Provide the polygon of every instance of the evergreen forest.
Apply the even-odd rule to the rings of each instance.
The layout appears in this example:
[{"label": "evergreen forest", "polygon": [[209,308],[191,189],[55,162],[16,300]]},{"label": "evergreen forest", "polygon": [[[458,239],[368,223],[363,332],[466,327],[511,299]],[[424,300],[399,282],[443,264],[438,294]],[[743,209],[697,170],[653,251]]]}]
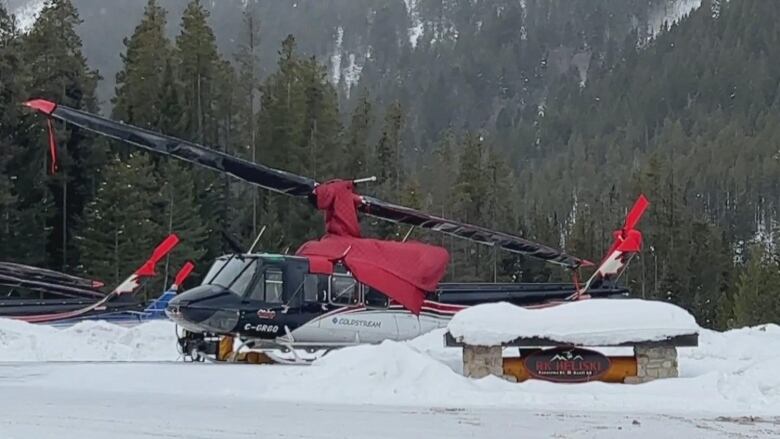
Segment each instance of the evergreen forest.
[{"label": "evergreen forest", "polygon": [[[137,267],[168,233],[177,232],[183,242],[165,263],[164,276],[146,294],[155,294],[187,259],[196,261],[195,283],[216,257],[230,251],[222,231],[248,248],[263,227],[258,249],[291,254],[303,243],[324,233],[321,214],[308,205],[205,170],[155,156],[56,123],[59,170],[51,172],[46,122],[20,105],[29,98],[43,98],[209,146],[226,153],[317,179],[379,177],[364,189],[371,195],[439,215],[520,235],[593,261],[600,261],[634,199],[643,192],[652,204],[640,225],[645,246],[621,281],[638,297],[672,301],[691,311],[701,325],[718,329],[780,321],[780,65],[780,2],[759,0],[704,0],[679,20],[664,22],[656,32],[636,24],[647,22],[651,6],[667,0],[560,0],[494,1],[418,0],[417,7],[427,19],[411,25],[402,1],[367,1],[350,16],[348,4],[328,8],[317,1],[299,2],[304,14],[320,13],[327,24],[333,10],[364,27],[349,41],[369,48],[356,75],[348,56],[331,59],[321,50],[325,37],[315,31],[282,30],[292,11],[263,2],[246,2],[233,28],[214,22],[215,11],[202,0],[188,0],[174,16],[161,0],[145,0],[144,12],[108,65],[117,72],[108,79],[86,54],[80,26],[99,17],[79,10],[75,0],[48,0],[32,25],[25,29],[0,0],[0,260],[36,265],[116,284]],[[447,280],[529,282],[569,279],[571,273],[517,255],[431,233],[412,231],[412,238],[445,246],[452,256]],[[362,218],[364,235],[403,240],[409,229]],[[409,38],[408,29],[419,29],[421,37]],[[340,32],[329,24],[327,36]]]}]

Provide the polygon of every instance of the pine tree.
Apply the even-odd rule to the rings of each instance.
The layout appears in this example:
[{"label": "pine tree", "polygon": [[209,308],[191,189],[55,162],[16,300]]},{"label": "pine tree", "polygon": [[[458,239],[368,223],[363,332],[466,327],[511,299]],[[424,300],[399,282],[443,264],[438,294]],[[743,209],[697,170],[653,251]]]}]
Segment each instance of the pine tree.
[{"label": "pine tree", "polygon": [[[291,35],[283,41],[277,62],[278,70],[265,79],[261,87],[262,98],[257,123],[258,134],[257,141],[258,157],[262,157],[262,163],[297,173],[305,173],[308,156],[304,147],[306,143],[305,130],[305,101],[300,79],[301,62],[296,53],[296,41]],[[298,244],[307,238],[317,236],[309,230],[317,226],[309,206],[301,206],[297,200],[292,200],[273,194],[266,194],[261,207],[265,210],[262,214],[264,225],[269,227],[262,241],[272,243],[269,250],[282,250],[289,246]],[[277,217],[281,227],[277,227],[270,222],[273,216]]]},{"label": "pine tree", "polygon": [[192,173],[188,165],[170,161],[159,166],[158,180],[163,182],[158,207],[153,213],[157,213],[154,218],[158,228],[167,234],[175,233],[182,239],[176,250],[166,258],[164,273],[165,286],[170,285],[176,272],[188,259],[196,262],[196,274],[204,274],[209,261],[204,258],[207,252],[208,236],[207,228],[202,221],[197,203],[198,195],[191,177]]},{"label": "pine tree", "polygon": [[399,102],[395,102],[386,109],[384,124],[379,142],[376,148],[376,161],[374,166],[379,177],[382,192],[387,197],[391,197],[396,196],[400,193],[401,183],[403,179],[402,166],[402,142],[401,135],[403,127],[403,113]]},{"label": "pine tree", "polygon": [[160,225],[160,213],[152,207],[160,204],[159,184],[155,178],[153,166],[148,156],[144,153],[133,153],[124,159],[114,158],[106,168],[106,175],[112,176],[101,183],[94,198],[85,209],[78,239],[79,249],[83,260],[89,262],[80,268],[84,274],[114,285],[138,267],[149,255],[152,249],[166,236]]},{"label": "pine tree", "polygon": [[142,19],[131,37],[123,41],[127,51],[122,55],[123,69],[116,75],[116,94],[113,100],[113,117],[127,123],[150,129],[159,129],[160,115],[164,109],[160,106],[163,87],[170,68],[169,62],[172,51],[170,43],[165,34],[166,12],[158,6],[156,0],[149,0]]},{"label": "pine tree", "polygon": [[358,103],[353,112],[351,117],[351,121],[346,139],[343,163],[340,174],[346,178],[359,178],[368,174],[369,170],[368,158],[371,152],[369,148],[370,137],[373,121],[372,105],[369,99],[368,92],[364,91],[359,98]]},{"label": "pine tree", "polygon": [[[237,97],[237,122],[240,155],[255,163],[258,158],[257,123],[257,110],[259,102],[260,72],[260,21],[256,15],[255,4],[246,4],[243,14],[243,20],[238,51],[235,56],[235,61],[238,67],[238,82],[235,89]],[[239,197],[243,202],[239,212],[239,232],[241,236],[249,235],[254,237],[258,234],[263,220],[261,207],[264,203],[264,194],[256,187],[249,187],[239,191]],[[245,202],[248,198],[252,202]]]},{"label": "pine tree", "polygon": [[[462,152],[459,159],[459,168],[453,194],[454,215],[455,219],[474,224],[480,224],[485,216],[485,197],[488,182],[484,171],[486,158],[485,146],[480,138],[473,134],[467,134],[462,141]],[[483,273],[482,266],[484,249],[478,245],[461,241],[453,247],[453,265],[461,279],[480,280]]]},{"label": "pine tree", "polygon": [[[313,59],[304,60],[297,55],[295,38],[288,36],[282,43],[277,70],[263,82],[261,108],[258,114],[258,151],[261,155],[263,163],[322,180],[331,179],[342,160],[340,138],[341,129],[335,91],[327,81],[324,68]],[[310,207],[294,200],[269,194],[265,205],[268,210],[277,213],[283,225],[278,236],[268,236],[270,242],[283,242],[283,247],[295,248],[306,240],[320,236],[323,230],[320,215]]]},{"label": "pine tree", "polygon": [[[381,134],[375,150],[375,156],[371,166],[374,171],[371,175],[376,175],[379,181],[376,190],[379,196],[391,202],[397,202],[402,196],[403,182],[401,147],[402,142],[401,137],[403,126],[403,113],[399,102],[395,102],[386,109]],[[396,238],[401,238],[401,229],[396,225],[386,222],[375,222],[371,224],[374,233],[381,238],[391,239]]]},{"label": "pine tree", "polygon": [[201,143],[217,144],[215,124],[218,117],[214,114],[217,91],[217,79],[219,67],[221,61],[217,49],[215,36],[208,23],[209,13],[199,0],[192,0],[188,4],[182,16],[181,33],[176,39],[177,58],[179,63],[178,71],[183,91],[183,102],[185,110],[185,131],[192,134],[194,140]]},{"label": "pine tree", "polygon": [[[222,145],[222,149],[226,150],[230,147],[225,124],[225,107],[221,97],[232,94],[229,87],[232,81],[226,80],[226,65],[218,53],[215,36],[208,23],[209,13],[199,0],[191,0],[182,15],[181,32],[176,39],[176,51],[178,82],[181,86],[182,122],[182,130],[186,138],[207,145]],[[213,257],[220,253],[224,246],[220,232],[228,229],[227,219],[229,210],[226,177],[204,170],[194,170],[193,174],[199,199],[197,203],[209,233],[208,256]]]},{"label": "pine tree", "polygon": [[183,104],[180,95],[180,87],[172,63],[170,59],[166,61],[158,98],[159,108],[158,120],[155,125],[163,132],[169,135],[180,138],[185,137]]},{"label": "pine tree", "polygon": [[22,225],[21,218],[24,214],[20,210],[14,182],[18,179],[13,166],[13,160],[20,150],[18,143],[20,139],[21,122],[18,104],[24,95],[22,80],[26,73],[20,58],[19,34],[13,16],[9,15],[1,2],[0,5],[0,108],[5,109],[0,114],[0,240],[3,244],[0,249],[0,259],[13,257],[25,260],[32,256],[29,250],[24,249],[25,239],[18,236]]},{"label": "pine tree", "polygon": [[744,326],[778,322],[778,316],[780,316],[780,272],[777,263],[771,260],[765,250],[759,246],[751,248],[749,261],[744,271],[739,278],[733,300],[734,306],[734,319],[733,324],[737,326]]},{"label": "pine tree", "polygon": [[[32,181],[25,181],[25,192],[19,194],[23,206],[46,205],[53,199],[57,211],[55,215],[38,212],[29,218],[30,226],[37,230],[37,239],[48,235],[47,251],[50,265],[64,269],[75,263],[77,255],[72,252],[73,222],[80,217],[86,202],[94,193],[100,177],[94,169],[99,168],[105,156],[101,148],[95,147],[93,139],[70,126],[57,129],[59,147],[60,169],[56,177],[48,181],[46,190],[40,186],[45,180],[39,171],[44,166],[37,157],[42,157],[42,151],[47,150],[46,137],[42,130],[35,136],[38,141],[29,145],[30,150],[23,151],[21,155],[25,157],[25,169],[20,172]],[[75,28],[82,22],[71,0],[53,0],[45,4],[32,28],[23,40],[24,61],[31,73],[29,95],[45,98],[70,107],[92,111],[98,110],[94,91],[100,75],[89,68],[81,49],[82,44]],[[39,222],[44,218],[48,220],[45,226]],[[43,231],[50,230],[50,234]]]}]

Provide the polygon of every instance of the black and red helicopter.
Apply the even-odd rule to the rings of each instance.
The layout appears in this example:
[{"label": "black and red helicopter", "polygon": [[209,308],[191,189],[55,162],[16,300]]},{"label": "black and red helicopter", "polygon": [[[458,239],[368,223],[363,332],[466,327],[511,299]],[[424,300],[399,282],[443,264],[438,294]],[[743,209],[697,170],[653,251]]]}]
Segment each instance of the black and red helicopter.
[{"label": "black and red helicopter", "polygon": [[[372,179],[317,182],[313,179],[238,158],[193,143],[117,122],[97,115],[42,100],[32,100],[25,105],[49,117],[55,119],[163,156],[172,157],[232,176],[271,191],[307,200],[324,212],[327,233],[321,239],[304,243],[294,255],[245,253],[240,249],[215,261],[200,286],[187,290],[170,301],[166,313],[185,330],[179,341],[187,354],[215,353],[217,336],[237,337],[247,347],[263,351],[277,361],[308,361],[331,349],[361,343],[409,339],[445,325],[454,314],[468,306],[491,302],[504,301],[527,307],[542,307],[573,300],[626,296],[630,292],[616,282],[642,244],[642,235],[635,227],[649,203],[642,195],[629,212],[607,255],[586,283],[578,283],[578,268],[594,264],[518,236],[439,217],[356,193],[355,185]],[[362,238],[358,213],[395,223],[440,232],[560,265],[572,271],[574,279],[572,283],[441,283],[450,257],[444,248],[417,242],[399,242]],[[49,134],[52,152],[56,152],[53,135]]]}]

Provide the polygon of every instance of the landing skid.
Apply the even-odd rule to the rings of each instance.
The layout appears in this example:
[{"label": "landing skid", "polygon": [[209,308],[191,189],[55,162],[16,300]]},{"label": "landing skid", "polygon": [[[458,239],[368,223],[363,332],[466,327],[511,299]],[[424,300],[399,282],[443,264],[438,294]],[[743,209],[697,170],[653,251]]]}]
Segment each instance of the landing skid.
[{"label": "landing skid", "polygon": [[259,350],[276,363],[288,365],[309,365],[321,358],[333,349],[295,349],[281,348],[279,349],[265,349]]},{"label": "landing skid", "polygon": [[219,340],[219,338],[210,334],[198,333],[189,332],[178,326],[176,327],[177,343],[177,349],[182,359],[186,362],[215,362]]},{"label": "landing skid", "polygon": [[[356,341],[352,343],[322,343],[300,342],[296,341],[290,331],[286,329],[286,335],[273,340],[263,339],[244,339],[239,346],[235,347],[226,355],[220,353],[220,344],[224,337],[206,333],[193,333],[176,326],[178,349],[182,359],[187,362],[238,363],[254,363],[258,364],[271,363],[290,365],[309,365],[334,350],[350,346],[362,344]],[[270,360],[265,362],[264,357]]]},{"label": "landing skid", "polygon": [[244,351],[253,352],[257,352],[265,356],[275,363],[290,365],[308,365],[321,358],[331,351],[346,346],[342,344],[315,344],[297,343],[288,328],[285,328],[286,334],[284,337],[280,337],[273,341],[256,339],[247,339],[236,349],[230,359],[234,359]]}]

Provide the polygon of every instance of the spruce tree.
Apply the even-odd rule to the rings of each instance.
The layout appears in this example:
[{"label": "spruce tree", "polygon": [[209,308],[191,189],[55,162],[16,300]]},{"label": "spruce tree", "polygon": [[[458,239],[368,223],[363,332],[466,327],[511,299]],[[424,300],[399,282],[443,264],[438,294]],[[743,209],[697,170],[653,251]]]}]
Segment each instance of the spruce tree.
[{"label": "spruce tree", "polygon": [[395,102],[386,109],[382,133],[376,148],[376,157],[374,167],[379,178],[382,194],[388,197],[396,197],[400,194],[401,184],[403,179],[402,164],[402,141],[401,136],[403,128],[403,114],[401,106],[399,102]]},{"label": "spruce tree", "polygon": [[[258,156],[257,125],[257,114],[259,101],[260,73],[260,21],[255,12],[255,3],[245,5],[239,41],[239,47],[235,57],[238,73],[238,82],[235,88],[236,98],[238,138],[237,142],[239,146],[237,154],[256,163]],[[249,235],[254,238],[259,232],[263,219],[261,207],[264,203],[264,195],[258,187],[242,187],[239,191],[239,200],[238,227],[240,236]],[[252,201],[246,203],[247,198]]]},{"label": "spruce tree", "polygon": [[[74,264],[77,258],[72,250],[74,222],[82,213],[85,204],[94,194],[101,176],[94,170],[100,167],[105,157],[103,149],[95,146],[95,141],[83,132],[70,126],[59,126],[57,132],[58,136],[60,169],[55,177],[50,179],[45,189],[40,186],[45,181],[40,171],[44,167],[38,158],[48,149],[47,138],[42,129],[34,136],[38,141],[27,145],[20,155],[26,157],[21,173],[25,176],[25,192],[19,194],[22,205],[47,205],[52,198],[56,209],[56,215],[35,214],[29,219],[31,227],[37,230],[37,239],[49,235],[47,246],[49,262],[52,266],[65,269]],[[97,111],[95,89],[99,76],[97,72],[89,68],[81,49],[83,43],[75,31],[81,20],[71,0],[53,0],[46,3],[33,26],[23,40],[24,61],[32,75],[28,91],[31,96],[49,99],[60,104],[89,111]],[[39,222],[44,218],[48,221],[44,225]]]},{"label": "spruce tree", "polygon": [[175,68],[170,59],[166,60],[158,97],[159,112],[156,124],[159,130],[171,136],[181,138],[185,137],[183,104],[181,98],[181,87],[179,83],[175,72]]},{"label": "spruce tree", "polygon": [[26,73],[20,58],[19,34],[14,19],[0,2],[0,108],[4,109],[0,114],[0,240],[3,244],[0,249],[0,259],[13,257],[32,262],[42,262],[29,259],[36,253],[27,247],[29,242],[19,234],[24,225],[21,219],[25,213],[21,211],[15,185],[18,175],[14,166],[14,159],[20,151],[19,143],[22,138],[20,134],[22,122],[18,102],[24,98],[24,88],[22,80]]},{"label": "spruce tree", "polygon": [[[176,40],[176,51],[178,82],[181,86],[182,128],[185,138],[214,147],[221,145],[223,150],[228,150],[230,140],[225,136],[224,125],[225,110],[220,99],[223,94],[229,94],[230,81],[225,80],[225,64],[218,53],[215,35],[208,23],[209,13],[199,0],[192,0],[188,4],[182,16],[181,31]],[[213,172],[204,170],[192,170],[201,214],[209,234],[208,256],[213,257],[220,253],[224,246],[220,232],[227,229],[228,203],[225,178]]]},{"label": "spruce tree", "polygon": [[359,178],[368,175],[369,169],[368,158],[371,152],[369,148],[370,137],[373,121],[373,108],[367,91],[363,91],[360,96],[357,105],[352,114],[349,128],[345,141],[345,149],[343,153],[343,164],[340,168],[341,175],[345,178]]},{"label": "spruce tree", "polygon": [[[453,194],[454,215],[455,219],[474,224],[480,224],[485,216],[485,195],[488,183],[485,177],[484,166],[486,155],[484,143],[475,134],[467,134],[462,141],[462,152],[459,159],[459,168]],[[461,279],[480,280],[483,273],[481,265],[484,249],[474,243],[460,242],[453,247],[453,264]]]},{"label": "spruce tree", "polygon": [[148,129],[159,129],[160,115],[163,110],[170,111],[161,107],[162,88],[165,84],[166,74],[172,52],[169,41],[165,35],[166,13],[154,0],[149,0],[142,19],[129,39],[123,40],[127,51],[122,55],[123,69],[116,75],[116,94],[113,100],[113,118]]},{"label": "spruce tree", "polygon": [[154,177],[153,165],[147,154],[135,152],[122,159],[115,157],[105,169],[105,175],[110,176],[101,183],[93,200],[86,206],[78,238],[79,251],[85,263],[80,269],[84,274],[111,284],[119,282],[148,258],[154,248],[165,236],[167,230],[161,228],[160,223],[165,211],[156,210],[154,206],[160,206],[159,182]]},{"label": "spruce tree", "polygon": [[[262,93],[261,108],[258,114],[258,144],[259,160],[263,163],[324,181],[333,178],[342,160],[340,138],[341,131],[335,89],[327,82],[324,68],[313,59],[304,60],[297,54],[295,38],[288,36],[282,43],[277,70],[266,79],[261,88]],[[321,217],[316,211],[298,201],[269,194],[266,204],[268,209],[277,213],[282,223],[281,236],[269,236],[270,241],[284,241],[284,247],[295,248],[304,241],[320,236],[323,230]]]},{"label": "spruce tree", "polygon": [[153,213],[156,226],[167,234],[175,233],[180,237],[181,241],[175,252],[169,255],[165,262],[164,274],[165,286],[170,285],[178,267],[182,266],[185,261],[191,260],[196,262],[196,274],[204,275],[210,262],[205,258],[208,248],[208,231],[201,218],[197,202],[198,198],[189,165],[173,161],[162,163],[158,168],[160,173],[156,176],[161,185],[159,202]]},{"label": "spruce tree", "polygon": [[[372,161],[372,175],[378,176],[376,191],[380,197],[391,202],[398,202],[402,196],[403,180],[401,149],[402,142],[401,137],[403,126],[403,113],[399,102],[395,102],[386,109],[381,134],[375,149],[375,155]],[[386,222],[372,222],[372,229],[379,237],[390,239],[401,237],[401,229],[396,225]]]},{"label": "spruce tree", "polygon": [[734,326],[747,326],[768,323],[777,323],[780,315],[780,269],[775,261],[771,260],[766,250],[758,245],[751,249],[749,262],[737,282],[733,302]]},{"label": "spruce tree", "polygon": [[216,38],[208,23],[209,13],[199,0],[193,0],[188,3],[182,17],[181,32],[176,39],[176,46],[179,78],[182,85],[185,122],[184,128],[195,141],[215,145],[217,141],[215,127],[217,118],[214,113],[217,90],[217,79],[220,59],[216,44]]},{"label": "spruce tree", "polygon": [[[304,127],[305,102],[300,84],[300,60],[296,53],[296,41],[290,34],[283,42],[277,63],[279,69],[266,78],[261,87],[262,98],[257,123],[258,134],[257,139],[258,160],[265,164],[298,173],[304,173],[306,161]],[[268,249],[281,250],[305,239],[306,228],[301,229],[301,218],[312,213],[303,211],[310,206],[301,206],[297,200],[292,200],[273,194],[268,194],[261,206],[265,210],[263,224],[269,227],[263,241],[279,245]],[[271,212],[276,216],[281,226],[276,228],[267,214]],[[298,230],[292,230],[291,225],[294,221]],[[315,223],[311,217],[309,227],[314,227]]]}]

